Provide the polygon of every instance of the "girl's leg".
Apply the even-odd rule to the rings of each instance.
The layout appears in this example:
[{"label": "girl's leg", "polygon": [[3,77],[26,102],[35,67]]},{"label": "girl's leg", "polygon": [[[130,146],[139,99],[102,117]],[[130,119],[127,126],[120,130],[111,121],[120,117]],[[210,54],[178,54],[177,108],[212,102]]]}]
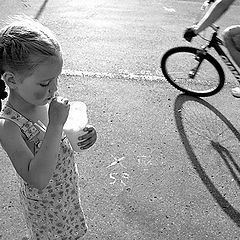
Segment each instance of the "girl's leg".
[{"label": "girl's leg", "polygon": [[[239,68],[240,68],[240,25],[234,25],[236,26],[231,26],[224,30],[223,35],[223,37],[224,43],[229,52],[230,55]],[[232,89],[232,95],[235,97],[240,97],[240,87],[236,87]]]},{"label": "girl's leg", "polygon": [[238,66],[240,69],[240,25],[237,25],[229,27],[223,31],[223,37],[224,43],[230,54],[232,58]]}]

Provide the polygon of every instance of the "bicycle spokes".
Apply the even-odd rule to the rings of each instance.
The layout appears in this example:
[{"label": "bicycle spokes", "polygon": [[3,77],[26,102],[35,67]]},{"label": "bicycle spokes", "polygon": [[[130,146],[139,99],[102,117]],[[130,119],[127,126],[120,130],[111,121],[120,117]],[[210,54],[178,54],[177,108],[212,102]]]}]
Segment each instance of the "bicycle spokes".
[{"label": "bicycle spokes", "polygon": [[182,47],[171,49],[163,59],[162,66],[164,75],[171,84],[178,89],[189,93],[193,93],[197,95],[205,96],[210,95],[217,89],[219,89],[220,83],[218,68],[216,68],[215,63],[213,65],[212,59],[207,53],[206,51],[194,48]]}]

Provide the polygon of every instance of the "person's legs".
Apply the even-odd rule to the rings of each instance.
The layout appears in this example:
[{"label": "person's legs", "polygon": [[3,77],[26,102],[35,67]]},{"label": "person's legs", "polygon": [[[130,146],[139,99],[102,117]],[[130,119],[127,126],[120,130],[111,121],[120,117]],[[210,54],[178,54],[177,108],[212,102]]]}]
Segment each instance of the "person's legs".
[{"label": "person's legs", "polygon": [[[224,30],[223,34],[223,38],[224,44],[228,50],[230,55],[240,69],[240,25],[234,25],[236,26],[231,26]],[[238,97],[240,97],[240,87],[236,87],[232,89],[232,92],[233,96]]]}]

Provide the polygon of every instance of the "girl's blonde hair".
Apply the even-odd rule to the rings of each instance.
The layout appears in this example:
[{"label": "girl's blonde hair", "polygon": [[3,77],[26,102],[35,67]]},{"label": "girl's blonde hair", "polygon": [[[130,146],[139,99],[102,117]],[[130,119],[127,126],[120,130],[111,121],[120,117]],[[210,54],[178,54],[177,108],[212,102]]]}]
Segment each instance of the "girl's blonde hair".
[{"label": "girl's blonde hair", "polygon": [[[5,71],[9,71],[26,74],[31,74],[34,69],[38,64],[46,59],[46,57],[52,56],[56,56],[61,54],[60,46],[55,36],[51,31],[36,20],[30,18],[25,16],[18,16],[13,19],[8,25],[0,30],[0,75],[2,76]],[[4,99],[6,94],[3,94],[4,90],[1,83],[0,86],[0,99]]]},{"label": "girl's blonde hair", "polygon": [[36,66],[38,62],[33,61],[32,56],[36,56],[40,60],[47,56],[54,56],[60,53],[60,46],[56,38],[52,32],[37,21],[25,16],[21,17],[15,17],[15,21],[14,21],[5,27],[0,31],[0,65],[1,75],[7,69],[18,72],[24,72],[32,69]]}]

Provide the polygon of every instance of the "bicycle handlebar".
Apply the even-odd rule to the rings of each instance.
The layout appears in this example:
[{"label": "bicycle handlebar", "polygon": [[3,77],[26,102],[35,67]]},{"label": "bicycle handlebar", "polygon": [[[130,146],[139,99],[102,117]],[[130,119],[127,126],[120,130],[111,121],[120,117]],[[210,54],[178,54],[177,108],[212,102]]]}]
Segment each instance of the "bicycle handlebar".
[{"label": "bicycle handlebar", "polygon": [[[186,28],[185,33],[184,31],[183,37],[189,42],[191,42],[193,37],[197,36],[198,35],[200,34],[196,34],[193,28],[191,26],[190,28]],[[210,4],[216,1],[217,0],[205,0],[201,8],[201,10],[205,10]],[[213,24],[212,24],[208,27],[210,27],[216,32],[218,31],[219,27]],[[202,38],[206,40],[208,39]]]}]

